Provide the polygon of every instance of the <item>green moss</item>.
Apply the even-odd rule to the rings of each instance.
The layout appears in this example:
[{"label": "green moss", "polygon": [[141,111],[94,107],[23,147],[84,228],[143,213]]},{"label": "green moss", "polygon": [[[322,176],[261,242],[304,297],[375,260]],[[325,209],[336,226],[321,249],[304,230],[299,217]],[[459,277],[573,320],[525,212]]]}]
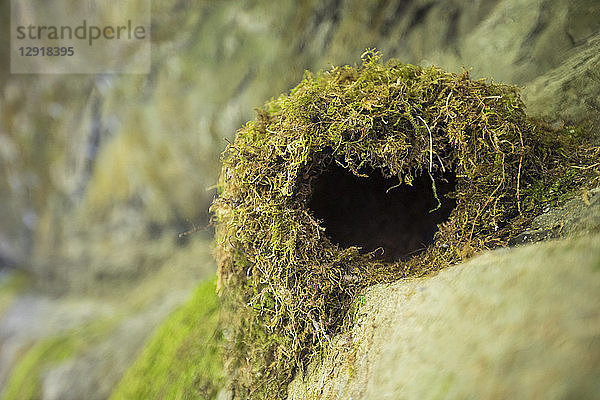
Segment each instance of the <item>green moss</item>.
[{"label": "green moss", "polygon": [[[233,332],[227,355],[233,390],[237,398],[273,399],[286,397],[286,386],[297,370],[305,367],[351,320],[352,305],[363,288],[375,283],[425,275],[470,256],[476,251],[505,245],[516,232],[520,232],[544,207],[571,194],[576,187],[597,182],[599,149],[586,145],[571,132],[557,131],[528,118],[517,87],[470,80],[468,74],[452,74],[435,67],[423,68],[392,60],[383,65],[377,52],[367,51],[360,66],[341,66],[318,74],[306,73],[302,82],[287,95],[271,100],[258,110],[256,119],[246,124],[224,153],[218,194],[212,208],[218,224],[216,231],[220,286],[227,305],[229,324]],[[439,225],[432,244],[407,259],[389,261],[356,246],[339,246],[310,208],[314,182],[328,173],[333,166],[342,166],[349,174],[370,179],[377,172],[406,189],[424,176],[431,181],[434,211],[455,201],[447,220]],[[436,191],[450,171],[456,180],[453,191]]]},{"label": "green moss", "polygon": [[218,389],[223,385],[223,362],[221,346],[222,336],[218,327],[219,300],[215,290],[215,280],[211,279],[200,286],[191,300],[168,318],[149,341],[140,356],[128,371],[111,397],[112,400],[125,399],[211,399],[215,397]]},{"label": "green moss", "polygon": [[44,373],[50,368],[71,357],[103,337],[114,325],[113,321],[101,321],[70,331],[59,336],[48,338],[33,344],[20,359],[18,363],[13,369],[2,395],[1,400],[33,400],[41,398],[41,384]]},{"label": "green moss", "polygon": [[593,163],[586,163],[586,160],[598,159],[600,155],[599,148],[585,145],[588,139],[585,132],[581,127],[567,126],[553,132],[542,120],[534,122],[542,135],[537,135],[541,145],[532,148],[531,169],[522,173],[527,174],[524,178],[525,184],[523,188],[524,199],[523,205],[526,210],[538,213],[541,207],[553,207],[563,203],[571,197],[577,188],[585,187],[590,188],[595,186],[593,169],[598,167]]}]

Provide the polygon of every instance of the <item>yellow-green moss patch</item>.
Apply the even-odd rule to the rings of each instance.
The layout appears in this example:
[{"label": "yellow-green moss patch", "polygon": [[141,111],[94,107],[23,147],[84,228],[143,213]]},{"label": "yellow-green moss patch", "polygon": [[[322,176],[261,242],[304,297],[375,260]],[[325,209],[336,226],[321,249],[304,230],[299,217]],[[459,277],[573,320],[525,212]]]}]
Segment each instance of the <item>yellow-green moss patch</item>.
[{"label": "yellow-green moss patch", "polygon": [[218,326],[220,302],[215,292],[215,278],[200,285],[192,299],[169,317],[161,326],[150,340],[139,357],[128,371],[111,397],[112,400],[131,399],[211,399],[215,397],[218,389],[223,385],[223,361],[221,344],[222,336]]}]

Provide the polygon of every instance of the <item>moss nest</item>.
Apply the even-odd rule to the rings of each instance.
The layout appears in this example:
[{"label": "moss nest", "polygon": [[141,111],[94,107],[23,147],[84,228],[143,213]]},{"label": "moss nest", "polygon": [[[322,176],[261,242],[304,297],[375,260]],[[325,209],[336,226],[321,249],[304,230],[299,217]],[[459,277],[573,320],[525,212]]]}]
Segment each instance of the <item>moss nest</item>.
[{"label": "moss nest", "polygon": [[215,216],[220,287],[228,308],[228,349],[227,366],[236,398],[285,398],[286,387],[296,371],[305,367],[352,319],[353,305],[361,290],[372,284],[426,275],[465,258],[480,250],[503,246],[547,206],[555,204],[585,185],[593,186],[598,181],[598,148],[584,144],[582,131],[570,127],[557,130],[528,118],[517,87],[471,80],[467,72],[452,74],[435,67],[424,68],[391,60],[384,64],[376,51],[366,51],[359,66],[341,66],[315,75],[307,72],[301,83],[288,94],[267,102],[238,133],[223,155],[223,167],[212,209]]}]

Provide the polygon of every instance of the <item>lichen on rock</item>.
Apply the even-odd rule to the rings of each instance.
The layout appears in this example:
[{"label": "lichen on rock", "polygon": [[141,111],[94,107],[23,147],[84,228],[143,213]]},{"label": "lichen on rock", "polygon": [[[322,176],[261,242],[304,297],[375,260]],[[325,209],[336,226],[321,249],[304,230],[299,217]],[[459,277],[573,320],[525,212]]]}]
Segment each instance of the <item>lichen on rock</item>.
[{"label": "lichen on rock", "polygon": [[[598,179],[597,148],[586,144],[581,130],[555,129],[527,117],[517,87],[471,80],[467,72],[452,74],[435,67],[424,68],[391,60],[384,64],[378,52],[366,51],[359,66],[342,66],[314,75],[307,72],[302,82],[287,95],[271,100],[258,110],[256,120],[246,124],[224,153],[218,195],[211,208],[215,215],[220,284],[229,312],[228,368],[236,398],[281,398],[296,369],[305,367],[350,321],[349,312],[358,294],[368,285],[427,274],[471,256],[476,251],[506,245],[510,238],[527,227],[546,205],[557,203],[574,190]],[[353,220],[372,222],[353,224]]]}]

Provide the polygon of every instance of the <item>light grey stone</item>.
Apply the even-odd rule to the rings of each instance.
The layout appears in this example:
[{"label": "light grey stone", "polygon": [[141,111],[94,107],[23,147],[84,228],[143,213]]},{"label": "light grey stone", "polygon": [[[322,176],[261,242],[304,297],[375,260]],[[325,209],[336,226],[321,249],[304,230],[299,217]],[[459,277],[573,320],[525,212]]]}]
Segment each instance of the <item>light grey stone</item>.
[{"label": "light grey stone", "polygon": [[297,376],[289,391],[289,399],[426,399],[531,398],[557,399],[572,398],[597,398],[600,388],[600,235],[528,245],[507,251],[492,251],[475,257],[466,263],[448,268],[431,277],[375,286],[366,291],[363,305],[358,311],[356,324],[347,336],[335,338],[333,347],[327,352],[322,363],[314,364],[304,376]]}]

